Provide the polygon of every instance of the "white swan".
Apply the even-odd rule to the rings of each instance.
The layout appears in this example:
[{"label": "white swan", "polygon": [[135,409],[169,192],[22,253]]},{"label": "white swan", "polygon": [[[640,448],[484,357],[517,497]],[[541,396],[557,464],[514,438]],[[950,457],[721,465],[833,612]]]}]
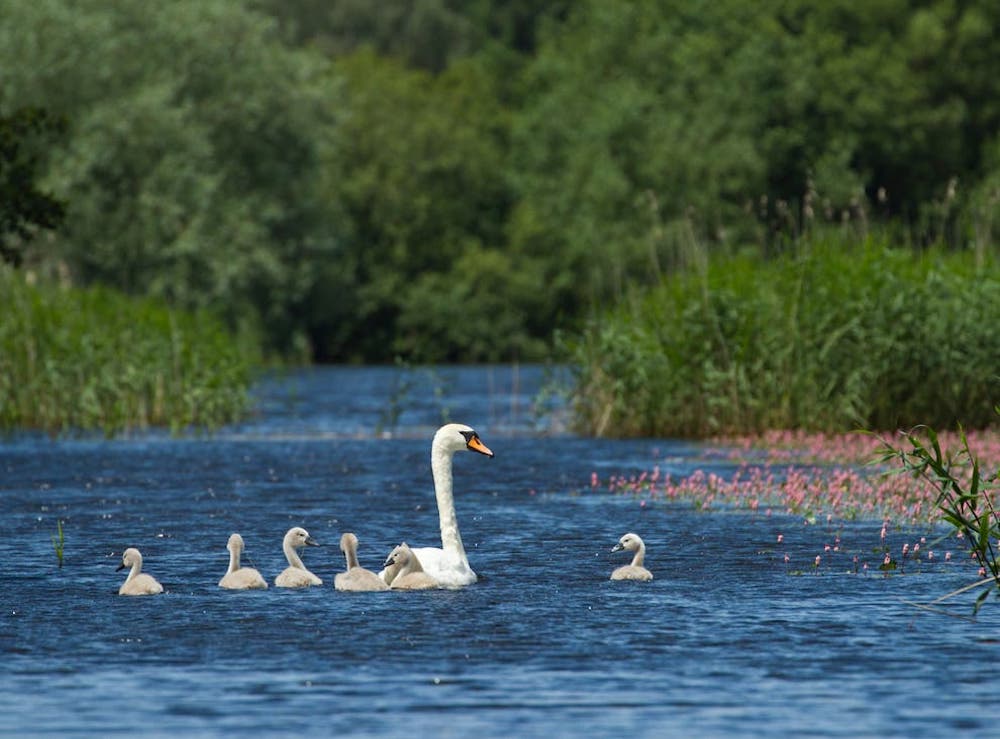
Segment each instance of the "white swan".
[{"label": "white swan", "polygon": [[122,563],[116,568],[117,572],[127,567],[131,568],[127,578],[118,591],[119,595],[127,595],[134,596],[159,594],[163,592],[163,587],[156,579],[149,575],[141,572],[143,560],[142,556],[136,548],[128,548],[123,552]]},{"label": "white swan", "polygon": [[392,550],[385,563],[386,566],[398,566],[398,571],[390,586],[394,590],[417,590],[438,588],[442,585],[423,569],[419,559],[405,542]]},{"label": "white swan", "polygon": [[[413,549],[423,567],[442,587],[455,588],[475,583],[478,578],[470,567],[458,528],[453,495],[452,463],[455,452],[465,450],[474,451],[492,458],[494,454],[481,440],[475,430],[464,424],[451,423],[440,427],[434,437],[431,449],[431,465],[439,516],[442,548],[427,547]],[[389,581],[384,569],[379,575],[384,580]]]},{"label": "white swan", "polygon": [[322,579],[306,569],[296,550],[304,546],[320,546],[317,542],[313,540],[306,530],[300,527],[292,527],[285,535],[283,541],[283,551],[290,565],[274,579],[276,587],[295,588],[307,587],[314,585],[322,585]]},{"label": "white swan", "polygon": [[219,582],[219,587],[227,589],[241,590],[248,589],[265,589],[269,586],[257,570],[252,568],[242,568],[240,564],[241,553],[244,548],[244,542],[240,534],[234,532],[229,538],[227,545],[230,555],[229,567],[226,573]]},{"label": "white swan", "polygon": [[636,534],[627,532],[611,550],[612,553],[624,550],[635,551],[631,564],[619,567],[612,572],[610,580],[633,580],[648,581],[653,579],[652,573],[644,567],[645,546],[643,540]]},{"label": "white swan", "polygon": [[347,571],[335,575],[334,585],[337,590],[346,591],[364,592],[383,591],[388,590],[389,586],[373,572],[364,568],[359,565],[356,552],[358,544],[357,536],[352,533],[343,533],[340,542],[340,548],[345,553]]}]

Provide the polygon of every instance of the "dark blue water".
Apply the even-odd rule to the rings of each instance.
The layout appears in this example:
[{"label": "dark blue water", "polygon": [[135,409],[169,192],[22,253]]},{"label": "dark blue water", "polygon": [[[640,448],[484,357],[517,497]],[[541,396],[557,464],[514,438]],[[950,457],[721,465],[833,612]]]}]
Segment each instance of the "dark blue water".
[{"label": "dark blue water", "polygon": [[[851,572],[853,554],[872,560],[881,522],[807,526],[791,516],[696,512],[689,504],[668,504],[590,490],[590,473],[627,474],[660,465],[676,475],[704,465],[697,445],[658,440],[624,442],[582,439],[565,434],[558,399],[535,400],[546,375],[535,367],[453,370],[329,369],[273,379],[262,386],[259,416],[216,435],[177,439],[159,434],[120,440],[17,437],[0,445],[0,734],[40,736],[172,735],[555,736],[995,736],[1000,700],[994,676],[1000,653],[1000,603],[989,601],[976,622],[920,611],[908,601],[928,601],[975,579],[975,569],[964,561],[925,563],[893,577]],[[460,591],[347,594],[332,589],[333,575],[344,568],[337,541],[344,530],[358,533],[362,564],[376,569],[393,544],[436,545],[439,540],[429,467],[429,436],[444,419],[472,423],[498,456],[457,455],[454,471],[459,522],[479,583]],[[304,591],[225,592],[216,586],[228,563],[226,537],[239,530],[247,543],[244,563],[258,567],[270,582],[284,566],[280,538],[291,525],[302,525],[327,546],[305,552],[306,564],[328,584]],[[608,550],[626,530],[645,537],[653,583],[611,583],[608,573],[626,560]],[[144,552],[145,569],[165,584],[164,596],[119,598],[121,551],[131,544]],[[65,523],[65,565],[59,570],[51,541],[59,519]],[[814,569],[813,557],[839,535],[841,546]],[[911,537],[942,532],[892,531],[894,546]],[[950,612],[968,616],[972,595]]]}]

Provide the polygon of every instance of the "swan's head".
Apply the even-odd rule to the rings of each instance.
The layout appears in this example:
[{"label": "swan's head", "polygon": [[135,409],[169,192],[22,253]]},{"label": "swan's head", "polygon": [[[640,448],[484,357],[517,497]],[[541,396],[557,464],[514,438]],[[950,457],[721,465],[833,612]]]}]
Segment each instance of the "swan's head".
[{"label": "swan's head", "polygon": [[494,454],[482,441],[476,431],[468,425],[452,423],[440,427],[435,435],[432,448],[441,450],[451,454],[458,451],[467,450],[474,451],[492,458]]},{"label": "swan's head", "polygon": [[240,534],[234,532],[229,538],[227,544],[227,549],[231,552],[241,552],[244,548],[244,541]]},{"label": "swan's head", "polygon": [[621,537],[618,543],[611,550],[612,553],[617,552],[622,550],[637,551],[644,548],[644,544],[642,540],[637,534],[632,533],[628,533]]},{"label": "swan's head", "polygon": [[284,538],[284,543],[294,548],[300,548],[304,546],[319,546],[319,543],[313,539],[306,530],[300,527],[294,527],[289,529]]},{"label": "swan's head", "polygon": [[139,551],[134,548],[128,548],[123,553],[121,564],[116,569],[116,571],[135,566],[137,563],[141,568],[142,561],[142,557]]},{"label": "swan's head", "polygon": [[392,550],[384,563],[384,567],[389,567],[395,565],[399,567],[403,567],[409,562],[412,555],[411,550],[405,542],[403,542]]},{"label": "swan's head", "polygon": [[349,551],[355,551],[358,546],[358,537],[353,533],[348,532],[343,534],[340,540],[340,548],[342,552],[346,553]]}]

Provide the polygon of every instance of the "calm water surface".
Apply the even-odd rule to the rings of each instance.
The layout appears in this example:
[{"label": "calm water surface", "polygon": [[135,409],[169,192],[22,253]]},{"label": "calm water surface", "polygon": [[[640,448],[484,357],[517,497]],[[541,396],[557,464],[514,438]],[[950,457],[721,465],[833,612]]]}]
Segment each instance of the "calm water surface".
[{"label": "calm water surface", "polygon": [[[695,512],[692,508],[590,490],[590,474],[631,474],[659,465],[677,476],[705,466],[697,445],[666,440],[616,441],[582,439],[563,433],[558,401],[534,402],[547,374],[535,367],[424,370],[319,369],[261,383],[259,416],[215,435],[177,439],[158,434],[120,440],[19,437],[0,441],[0,734],[24,736],[188,735],[597,736],[996,736],[1000,700],[995,678],[1000,652],[1000,607],[990,602],[975,623],[919,611],[904,601],[928,601],[975,578],[970,564],[953,561],[890,577],[849,573],[852,554],[873,558],[881,522],[807,526],[790,516]],[[393,544],[434,545],[440,540],[428,460],[430,436],[444,418],[473,424],[498,456],[456,455],[455,480],[460,528],[480,583],[458,592],[343,594],[331,587],[344,562],[336,543],[344,530],[359,534],[361,564],[376,569]],[[216,586],[227,565],[226,539],[235,530],[247,541],[244,559],[271,580],[284,566],[280,538],[292,525],[301,525],[326,546],[305,551],[306,563],[327,585],[303,591],[223,592]],[[652,584],[610,583],[608,574],[626,559],[608,550],[629,529],[646,538]],[[119,598],[121,551],[136,545],[167,594],[148,598]],[[65,523],[65,566],[58,570],[51,540],[59,519]],[[839,534],[842,546],[816,571],[811,560]],[[900,545],[908,537],[942,532],[892,532]]]}]

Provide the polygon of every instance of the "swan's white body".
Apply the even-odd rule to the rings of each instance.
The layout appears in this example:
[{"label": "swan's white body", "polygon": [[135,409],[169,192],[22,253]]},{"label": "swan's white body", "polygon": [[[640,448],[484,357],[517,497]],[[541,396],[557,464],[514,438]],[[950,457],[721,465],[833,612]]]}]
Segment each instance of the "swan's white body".
[{"label": "swan's white body", "polygon": [[392,551],[385,562],[386,566],[398,566],[398,571],[391,584],[391,590],[416,590],[435,589],[441,587],[440,583],[431,575],[423,570],[419,559],[404,541]]},{"label": "swan's white body", "polygon": [[[477,576],[469,565],[458,527],[453,494],[453,456],[458,451],[467,450],[474,451],[492,458],[494,453],[483,444],[474,430],[465,424],[452,424],[443,425],[435,434],[431,450],[431,466],[439,515],[442,548],[428,547],[411,549],[424,569],[443,588],[458,588],[477,582]],[[390,581],[384,569],[379,574],[382,580]]]},{"label": "swan's white body", "polygon": [[620,567],[613,571],[610,580],[631,580],[648,581],[653,579],[652,573],[644,567],[645,546],[642,538],[633,533],[626,533],[612,549],[612,553],[623,550],[633,551],[634,555],[631,564]]},{"label": "swan's white body", "polygon": [[337,590],[345,591],[364,592],[386,591],[390,588],[380,577],[373,572],[364,568],[359,565],[356,552],[359,541],[354,533],[346,533],[341,536],[340,547],[345,554],[347,571],[335,575],[334,585]]},{"label": "swan's white body", "polygon": [[289,565],[286,569],[275,578],[276,587],[293,588],[299,588],[322,584],[322,580],[317,576],[305,568],[303,563],[296,550],[304,546],[318,546],[317,542],[311,538],[306,530],[300,527],[292,527],[286,534],[283,541],[283,550]]},{"label": "swan's white body", "polygon": [[240,564],[241,554],[244,548],[244,542],[240,534],[233,533],[226,544],[230,554],[230,560],[227,572],[219,582],[219,587],[227,589],[241,590],[250,589],[265,589],[269,586],[257,569],[249,568],[242,568]]},{"label": "swan's white body", "polygon": [[123,552],[122,562],[117,569],[131,568],[127,578],[118,591],[119,595],[130,595],[130,596],[159,594],[163,592],[163,587],[156,579],[149,575],[141,572],[143,559],[139,551],[134,548],[128,548]]}]

